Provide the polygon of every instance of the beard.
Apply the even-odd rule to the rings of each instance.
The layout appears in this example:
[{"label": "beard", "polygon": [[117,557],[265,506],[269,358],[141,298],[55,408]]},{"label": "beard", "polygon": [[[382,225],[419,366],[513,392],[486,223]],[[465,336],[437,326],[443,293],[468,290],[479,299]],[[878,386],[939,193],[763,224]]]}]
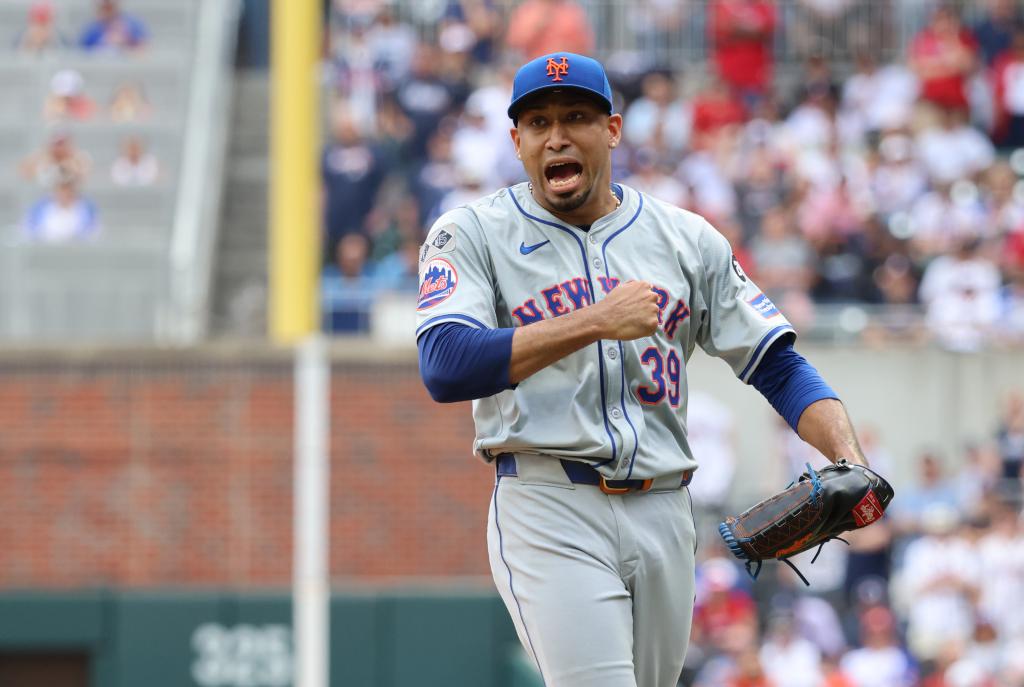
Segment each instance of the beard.
[{"label": "beard", "polygon": [[592,185],[578,190],[569,195],[565,196],[547,194],[546,198],[552,209],[556,211],[565,213],[572,212],[583,206],[587,201],[592,190]]}]

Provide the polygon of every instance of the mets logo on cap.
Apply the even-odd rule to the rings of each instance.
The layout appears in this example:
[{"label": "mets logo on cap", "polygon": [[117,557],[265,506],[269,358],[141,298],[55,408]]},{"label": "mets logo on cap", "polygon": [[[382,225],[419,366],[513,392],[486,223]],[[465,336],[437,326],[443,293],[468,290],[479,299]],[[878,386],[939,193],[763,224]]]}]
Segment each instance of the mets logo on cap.
[{"label": "mets logo on cap", "polygon": [[421,269],[421,283],[419,291],[417,310],[424,310],[432,307],[444,301],[454,293],[458,280],[457,272],[452,264],[443,258],[434,258],[423,265]]},{"label": "mets logo on cap", "polygon": [[548,57],[546,65],[546,72],[547,76],[552,77],[552,82],[557,82],[562,81],[562,77],[568,74],[569,65],[567,57],[563,56],[562,55],[560,63],[553,57]]}]

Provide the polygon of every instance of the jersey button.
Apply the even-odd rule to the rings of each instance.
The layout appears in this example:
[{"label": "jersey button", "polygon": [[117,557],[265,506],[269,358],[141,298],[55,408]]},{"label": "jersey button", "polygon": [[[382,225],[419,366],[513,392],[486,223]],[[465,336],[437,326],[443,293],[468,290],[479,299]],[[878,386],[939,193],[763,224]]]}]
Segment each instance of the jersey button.
[{"label": "jersey button", "polygon": [[615,360],[617,356],[617,352],[615,348],[608,348],[607,351],[607,356],[611,359]]},{"label": "jersey button", "polygon": [[592,264],[595,268],[600,269],[602,265],[602,262],[600,258],[595,257]]},{"label": "jersey button", "polygon": [[610,412],[611,416],[616,419],[620,418],[622,414],[618,407],[613,407]]},{"label": "jersey button", "polygon": [[597,242],[597,240],[595,236],[591,235],[589,237],[589,242],[592,244],[596,244]]}]

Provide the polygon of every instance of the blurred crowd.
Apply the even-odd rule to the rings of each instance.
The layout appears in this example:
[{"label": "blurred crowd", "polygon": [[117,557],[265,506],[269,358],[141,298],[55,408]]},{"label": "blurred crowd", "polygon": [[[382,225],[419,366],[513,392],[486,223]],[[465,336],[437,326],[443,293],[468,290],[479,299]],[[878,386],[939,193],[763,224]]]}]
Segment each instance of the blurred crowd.
[{"label": "blurred crowd", "polygon": [[[697,514],[700,542],[696,607],[690,649],[680,685],[704,687],[1016,687],[1024,686],[1024,520],[1022,516],[1022,467],[1024,463],[1024,395],[1017,391],[1006,397],[1001,418],[990,436],[959,448],[953,455],[925,449],[916,459],[913,483],[899,486],[887,516],[868,528],[848,533],[849,547],[836,540],[825,544],[814,564],[815,549],[794,557],[793,562],[810,583],[808,587],[784,564],[767,561],[755,583],[724,547],[715,527],[726,512],[732,467],[730,410],[701,395],[694,397],[690,425],[703,465],[691,487]],[[801,473],[807,460],[817,467],[827,464],[781,423],[778,453],[786,475]],[[895,465],[876,433],[866,427],[860,432],[866,455],[880,474],[893,475]]]},{"label": "blurred crowd", "polygon": [[[18,174],[23,181],[46,189],[46,193],[28,207],[21,221],[23,235],[30,240],[44,242],[74,241],[95,236],[99,229],[99,215],[95,203],[82,193],[82,186],[97,176],[92,163],[93,155],[77,146],[71,127],[79,123],[95,121],[129,125],[149,121],[154,113],[142,83],[130,79],[119,83],[104,97],[93,92],[80,71],[70,66],[55,70],[50,79],[45,97],[39,108],[39,117],[48,125],[49,137],[42,146],[18,161]],[[117,0],[96,0],[93,16],[72,40],[61,29],[60,5],[49,0],[36,0],[29,6],[24,25],[17,29],[13,37],[13,49],[26,58],[59,55],[65,63],[78,64],[92,55],[131,55],[141,53],[149,43],[149,31],[141,19],[126,11]],[[160,176],[160,165],[141,136],[126,131],[118,143],[118,151],[108,169],[100,171],[109,184],[119,187],[140,187],[155,184]]]},{"label": "blurred crowd", "polygon": [[[888,2],[730,0],[672,3],[645,0],[631,14],[647,22],[640,42],[670,41],[662,27],[698,25],[706,54],[697,64],[656,64],[603,51],[592,23],[612,3],[582,0],[526,0],[509,4],[485,0],[448,0],[427,27],[384,0],[335,0],[330,7],[324,77],[329,98],[328,141],[323,152],[326,328],[348,332],[368,326],[367,309],[380,290],[415,289],[415,249],[434,219],[448,209],[524,178],[509,142],[507,108],[514,71],[523,60],[558,49],[603,56],[625,123],[625,144],[614,151],[614,178],[653,196],[705,215],[732,243],[740,263],[798,327],[810,329],[832,303],[895,314],[851,323],[869,340],[934,338],[948,348],[965,351],[1024,341],[1024,157],[1024,141],[1024,35],[1019,7],[1011,0],[968,4],[968,18],[956,7],[923,0]],[[885,32],[907,36],[884,51],[865,49],[864,37]],[[804,39],[805,48],[794,57],[791,39]]]}]

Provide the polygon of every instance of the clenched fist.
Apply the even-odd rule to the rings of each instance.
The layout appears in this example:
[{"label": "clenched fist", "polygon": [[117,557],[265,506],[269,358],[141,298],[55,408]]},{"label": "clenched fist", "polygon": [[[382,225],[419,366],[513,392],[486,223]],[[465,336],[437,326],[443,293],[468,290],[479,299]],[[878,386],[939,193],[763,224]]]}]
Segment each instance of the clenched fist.
[{"label": "clenched fist", "polygon": [[652,291],[652,285],[645,281],[628,281],[617,286],[601,301],[594,306],[600,319],[601,338],[612,340],[633,340],[653,334],[658,325],[659,308],[657,295]]}]

